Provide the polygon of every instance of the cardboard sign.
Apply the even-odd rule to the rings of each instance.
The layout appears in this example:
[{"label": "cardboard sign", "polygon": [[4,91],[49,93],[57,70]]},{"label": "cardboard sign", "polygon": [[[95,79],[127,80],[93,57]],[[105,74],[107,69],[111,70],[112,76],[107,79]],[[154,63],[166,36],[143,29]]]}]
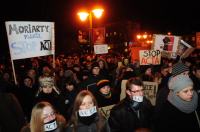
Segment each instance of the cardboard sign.
[{"label": "cardboard sign", "polygon": [[157,82],[153,82],[143,81],[144,89],[144,96],[148,98],[146,99],[149,99],[150,100],[152,105],[155,105],[156,101],[156,96],[158,88],[158,83]]},{"label": "cardboard sign", "polygon": [[42,56],[50,55],[54,54],[55,50],[54,33],[54,23],[52,22],[33,22],[13,21],[9,21],[5,23],[6,25],[7,37],[8,37],[10,53],[11,55],[11,59],[14,60],[20,59],[27,58]]},{"label": "cardboard sign", "polygon": [[103,44],[99,45],[94,45],[94,50],[95,54],[104,54],[108,53],[108,45],[106,44]]},{"label": "cardboard sign", "polygon": [[182,40],[181,40],[178,47],[177,53],[181,58],[185,58],[189,56],[194,50],[194,48],[190,45],[184,41]]},{"label": "cardboard sign", "polygon": [[114,108],[112,107],[116,105],[110,105],[108,106],[99,108],[99,110],[103,116],[107,119],[109,118],[111,109]]},{"label": "cardboard sign", "polygon": [[139,52],[141,50],[150,50],[148,48],[144,47],[131,47],[131,58],[132,62],[137,61],[139,61],[140,57]]},{"label": "cardboard sign", "polygon": [[128,80],[122,80],[121,85],[121,89],[120,100],[123,100],[126,96],[126,84]]},{"label": "cardboard sign", "polygon": [[158,50],[140,50],[140,65],[159,65],[161,61],[161,52]]}]

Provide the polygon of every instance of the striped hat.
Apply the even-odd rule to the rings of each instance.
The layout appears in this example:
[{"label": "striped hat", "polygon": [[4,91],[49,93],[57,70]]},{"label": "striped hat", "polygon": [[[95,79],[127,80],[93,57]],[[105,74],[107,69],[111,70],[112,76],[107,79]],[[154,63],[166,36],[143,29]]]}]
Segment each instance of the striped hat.
[{"label": "striped hat", "polygon": [[174,64],[172,68],[172,76],[174,77],[186,71],[189,71],[189,67],[184,64],[185,63],[179,62],[175,64]]},{"label": "striped hat", "polygon": [[97,88],[98,90],[107,85],[110,86],[110,81],[106,79],[102,79],[104,80],[100,80],[97,84]]}]

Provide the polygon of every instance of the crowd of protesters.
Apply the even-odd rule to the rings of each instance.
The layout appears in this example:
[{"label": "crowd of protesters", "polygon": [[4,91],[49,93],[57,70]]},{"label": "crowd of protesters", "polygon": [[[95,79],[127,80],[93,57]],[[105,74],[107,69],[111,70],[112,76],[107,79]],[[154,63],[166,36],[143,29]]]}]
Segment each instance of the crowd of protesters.
[{"label": "crowd of protesters", "polygon": [[[198,97],[200,94],[200,53],[194,51],[190,56],[184,59],[177,58],[177,59],[162,58],[160,65],[149,65],[141,66],[138,60],[132,60],[119,54],[92,55],[88,54],[84,55],[62,55],[56,56],[54,62],[52,56],[35,57],[30,59],[16,60],[14,63],[15,68],[16,82],[14,80],[12,67],[10,62],[0,61],[0,132],[23,131],[39,132],[37,131],[62,131],[93,132],[100,131],[105,132],[109,131],[114,132],[154,131],[158,132],[169,131],[177,131],[182,130],[195,132],[200,130],[200,102]],[[155,107],[144,95],[143,90],[143,81],[158,82],[158,88]],[[98,108],[111,105],[114,105],[111,111],[109,119],[104,118],[99,111]],[[120,101],[121,87],[122,80],[128,80],[126,87],[126,97]]]}]

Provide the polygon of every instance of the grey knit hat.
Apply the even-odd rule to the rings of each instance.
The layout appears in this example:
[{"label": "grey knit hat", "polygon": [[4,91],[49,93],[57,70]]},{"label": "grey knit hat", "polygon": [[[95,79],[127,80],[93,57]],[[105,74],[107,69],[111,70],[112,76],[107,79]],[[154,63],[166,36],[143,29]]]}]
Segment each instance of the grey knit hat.
[{"label": "grey knit hat", "polygon": [[169,89],[173,90],[175,93],[180,91],[189,86],[193,86],[193,81],[188,77],[190,76],[183,75],[179,75],[175,77],[174,77],[169,80]]},{"label": "grey knit hat", "polygon": [[179,62],[175,64],[172,66],[172,76],[174,77],[186,71],[189,71],[189,67],[184,64],[185,63]]}]

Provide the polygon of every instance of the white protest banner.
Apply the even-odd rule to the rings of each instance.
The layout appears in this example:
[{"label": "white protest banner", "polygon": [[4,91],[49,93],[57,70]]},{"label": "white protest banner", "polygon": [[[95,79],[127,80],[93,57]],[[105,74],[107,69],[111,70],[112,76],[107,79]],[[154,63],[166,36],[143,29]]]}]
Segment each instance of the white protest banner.
[{"label": "white protest banner", "polygon": [[6,25],[7,34],[8,38],[9,46],[11,57],[12,60],[35,57],[39,56],[43,56],[50,55],[54,54],[55,50],[54,37],[54,23],[52,22],[35,22],[13,21],[9,21],[5,23]]},{"label": "white protest banner", "polygon": [[162,54],[160,54],[164,57],[172,58],[176,58],[176,53],[179,42],[181,37],[179,36],[175,36],[169,35],[171,36],[167,35],[155,34],[153,36],[153,40],[152,49],[155,50],[160,50]]},{"label": "white protest banner", "polygon": [[144,96],[148,98],[146,99],[149,99],[151,101],[152,105],[155,105],[156,101],[156,96],[158,87],[158,83],[157,82],[153,82],[143,81],[144,89]]},{"label": "white protest banner", "polygon": [[140,55],[140,65],[159,65],[161,61],[161,52],[158,50],[141,50],[139,51]]},{"label": "white protest banner", "polygon": [[106,44],[102,44],[98,45],[94,45],[94,50],[95,54],[104,54],[108,53],[108,45]]}]

